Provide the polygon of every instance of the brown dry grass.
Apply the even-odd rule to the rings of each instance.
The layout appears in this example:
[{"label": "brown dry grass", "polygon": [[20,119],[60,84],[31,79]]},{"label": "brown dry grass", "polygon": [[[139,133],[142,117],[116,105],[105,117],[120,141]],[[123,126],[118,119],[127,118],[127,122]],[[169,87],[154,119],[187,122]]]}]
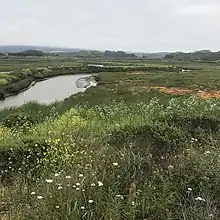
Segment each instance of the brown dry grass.
[{"label": "brown dry grass", "polygon": [[193,91],[188,89],[176,88],[160,87],[154,86],[156,87],[149,87],[152,88],[159,89],[161,91],[167,94],[173,94],[177,95],[192,94],[193,92]]},{"label": "brown dry grass", "polygon": [[150,88],[154,88],[158,89],[163,92],[167,94],[183,95],[188,94],[197,94],[200,98],[205,99],[215,99],[220,98],[220,90],[207,91],[203,91],[199,90],[199,91],[187,89],[177,88],[158,87],[152,87]]},{"label": "brown dry grass", "polygon": [[220,90],[217,90],[213,91],[208,91],[210,92],[206,91],[200,91],[196,94],[200,95],[198,96],[204,99],[216,99],[220,98]]},{"label": "brown dry grass", "polygon": [[141,92],[148,91],[151,89],[157,89],[162,92],[166,94],[175,95],[180,95],[195,94],[201,98],[204,99],[216,99],[220,98],[220,90],[207,91],[186,89],[173,87],[157,86],[139,86],[131,88],[132,92],[137,92],[135,93]]}]

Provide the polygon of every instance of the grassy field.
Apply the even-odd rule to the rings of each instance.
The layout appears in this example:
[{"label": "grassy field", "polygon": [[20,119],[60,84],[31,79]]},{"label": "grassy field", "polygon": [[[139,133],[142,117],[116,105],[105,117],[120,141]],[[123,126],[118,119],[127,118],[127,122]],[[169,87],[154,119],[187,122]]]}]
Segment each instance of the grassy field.
[{"label": "grassy field", "polygon": [[[220,167],[220,102],[219,98],[220,70],[218,64],[194,63],[171,63],[162,68],[163,63],[157,61],[150,63],[139,61],[103,61],[112,67],[117,66],[117,72],[100,72],[97,78],[99,84],[94,88],[90,88],[85,92],[70,97],[66,100],[49,105],[40,105],[36,103],[30,103],[18,108],[7,109],[0,111],[0,167],[1,171],[0,188],[0,218],[4,220],[36,219],[49,220],[64,219],[77,220],[81,219],[92,220],[177,220],[220,219],[220,179],[219,175]],[[180,71],[189,67],[190,71]]]},{"label": "grassy field", "polygon": [[[115,62],[108,60],[90,59],[90,60],[79,58],[58,57],[54,56],[36,57],[7,57],[9,56],[0,58],[0,100],[10,95],[18,93],[23,90],[29,87],[33,81],[39,81],[45,79],[49,77],[53,77],[58,75],[86,73],[110,72],[131,71],[145,71],[149,70],[151,71],[155,70],[168,71],[176,71],[180,70],[180,67],[175,67],[172,65],[165,63],[157,64],[137,61],[131,60],[122,60]],[[99,67],[88,65],[90,64],[101,64],[105,66]]]}]

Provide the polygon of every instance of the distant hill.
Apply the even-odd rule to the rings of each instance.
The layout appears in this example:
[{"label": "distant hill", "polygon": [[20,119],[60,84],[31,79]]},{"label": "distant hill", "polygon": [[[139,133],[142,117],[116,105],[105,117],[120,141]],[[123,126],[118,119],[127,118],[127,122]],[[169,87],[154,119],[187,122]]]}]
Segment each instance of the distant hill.
[{"label": "distant hill", "polygon": [[209,50],[200,50],[202,51],[197,51],[190,53],[185,53],[181,52],[171,53],[165,56],[164,59],[166,60],[170,60],[187,61],[193,61],[197,60],[204,61],[220,61],[220,51],[218,52],[213,52]]},{"label": "distant hill", "polygon": [[133,53],[126,53],[123,51],[111,51],[107,50],[104,52],[104,56],[106,57],[121,58],[137,58],[137,56]]},{"label": "distant hill", "polygon": [[29,50],[38,50],[43,52],[44,53],[48,53],[54,51],[72,52],[80,51],[78,50],[80,49],[72,48],[68,48],[52,47],[36,46],[32,46],[16,45],[1,46],[0,44],[0,53],[18,53]]},{"label": "distant hill", "polygon": [[140,54],[136,53],[134,54],[141,58],[149,60],[154,60],[163,59],[166,55],[170,54],[167,52],[160,52],[156,53],[141,53],[143,54],[139,53]]},{"label": "distant hill", "polygon": [[49,53],[51,54],[64,56],[79,57],[103,57],[104,55],[104,53],[100,51],[95,51],[91,50],[93,51],[85,50],[78,50],[80,51],[71,52],[55,51]]},{"label": "distant hill", "polygon": [[87,49],[69,48],[56,47],[38,46],[12,45],[0,46],[0,56],[6,54],[22,56],[41,56],[48,53],[51,54],[63,56],[84,57],[88,57],[93,58],[97,57],[116,58],[126,58],[137,59],[137,58],[149,60],[167,60],[190,61],[194,61],[198,60],[205,61],[220,61],[220,52],[213,52],[209,50],[202,50],[189,53],[180,52],[170,53],[166,52],[150,53],[145,53],[118,51],[112,51],[108,50],[104,51],[91,50]]},{"label": "distant hill", "polygon": [[14,56],[43,56],[44,54],[42,51],[38,50],[26,50],[21,52],[15,53],[8,53],[9,55]]}]

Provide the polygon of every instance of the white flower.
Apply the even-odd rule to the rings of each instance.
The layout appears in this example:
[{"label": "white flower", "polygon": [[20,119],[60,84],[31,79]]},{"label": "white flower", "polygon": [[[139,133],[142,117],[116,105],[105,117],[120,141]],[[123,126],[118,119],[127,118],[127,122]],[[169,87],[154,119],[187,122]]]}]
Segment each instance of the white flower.
[{"label": "white flower", "polygon": [[85,206],[81,206],[81,209],[84,210],[85,208]]},{"label": "white flower", "polygon": [[63,187],[61,186],[59,186],[58,189],[59,190],[63,189]]},{"label": "white flower", "polygon": [[79,177],[83,177],[83,174],[79,174]]},{"label": "white flower", "polygon": [[35,192],[31,192],[31,195],[35,195],[36,193]]},{"label": "white flower", "polygon": [[71,176],[67,176],[64,178],[68,179],[71,179]]},{"label": "white flower", "polygon": [[57,173],[54,173],[56,174],[53,176],[57,177],[61,174]]},{"label": "white flower", "polygon": [[198,201],[204,201],[206,200],[201,197],[196,197],[195,200]]},{"label": "white flower", "polygon": [[118,166],[118,163],[116,162],[113,163],[114,166]]},{"label": "white flower", "polygon": [[174,166],[173,165],[169,165],[168,168],[170,170],[174,169]]},{"label": "white flower", "polygon": [[98,186],[101,186],[99,187],[103,186],[103,183],[101,181],[98,181]]},{"label": "white flower", "polygon": [[37,196],[37,199],[41,200],[42,198],[43,200],[43,196]]},{"label": "white flower", "polygon": [[210,154],[211,152],[210,151],[206,151],[205,154]]},{"label": "white flower", "polygon": [[92,183],[91,186],[94,187],[95,185],[95,183]]},{"label": "white flower", "polygon": [[82,189],[82,192],[85,192],[85,189]]},{"label": "white flower", "polygon": [[135,203],[133,200],[131,203],[134,207]]},{"label": "white flower", "polygon": [[73,185],[73,188],[76,188],[76,185]]},{"label": "white flower", "polygon": [[186,189],[190,192],[192,191],[192,188],[190,188]]},{"label": "white flower", "polygon": [[46,179],[47,184],[48,183],[52,183],[54,181],[51,179]]},{"label": "white flower", "polygon": [[77,187],[76,190],[79,191],[81,189]]},{"label": "white flower", "polygon": [[59,206],[56,206],[57,209],[59,209]]},{"label": "white flower", "polygon": [[81,184],[80,183],[76,183],[76,186],[80,186]]},{"label": "white flower", "polygon": [[88,200],[88,201],[91,205],[93,202],[93,200]]},{"label": "white flower", "polygon": [[124,199],[125,198],[121,195],[116,195],[116,198]]}]

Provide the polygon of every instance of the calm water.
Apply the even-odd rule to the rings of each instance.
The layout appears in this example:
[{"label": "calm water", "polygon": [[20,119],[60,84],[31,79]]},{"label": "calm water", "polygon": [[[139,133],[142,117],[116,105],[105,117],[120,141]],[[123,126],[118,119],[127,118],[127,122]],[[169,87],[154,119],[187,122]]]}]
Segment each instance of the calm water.
[{"label": "calm water", "polygon": [[58,77],[51,78],[47,80],[36,83],[34,86],[25,91],[18,94],[18,95],[7,97],[4,101],[0,101],[0,109],[8,107],[16,106],[20,106],[28,102],[32,101],[36,101],[40,103],[51,103],[55,101],[59,101],[63,100],[71,95],[75,94],[79,92],[83,92],[87,89],[83,88],[77,88],[76,84],[75,84],[78,79],[85,77],[92,76],[88,74],[75,74],[77,75],[56,76]]}]

